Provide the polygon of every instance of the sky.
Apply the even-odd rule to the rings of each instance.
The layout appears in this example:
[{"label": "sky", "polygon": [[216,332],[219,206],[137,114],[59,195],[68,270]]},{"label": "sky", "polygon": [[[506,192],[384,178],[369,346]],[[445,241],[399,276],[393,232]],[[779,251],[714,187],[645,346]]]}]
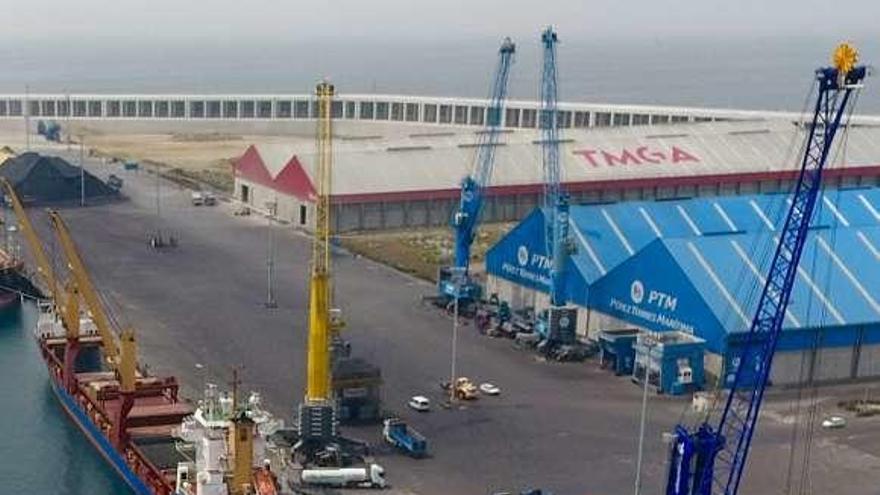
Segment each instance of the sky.
[{"label": "sky", "polygon": [[830,37],[847,37],[877,33],[876,21],[880,18],[880,1],[876,0],[533,0],[285,0],[0,0],[5,20],[0,39],[6,41],[86,40],[113,38],[149,40],[172,38],[246,39],[254,41],[322,39],[439,40],[532,36],[542,25],[553,24],[570,38],[648,38],[676,36],[703,36],[726,37],[818,34]]}]

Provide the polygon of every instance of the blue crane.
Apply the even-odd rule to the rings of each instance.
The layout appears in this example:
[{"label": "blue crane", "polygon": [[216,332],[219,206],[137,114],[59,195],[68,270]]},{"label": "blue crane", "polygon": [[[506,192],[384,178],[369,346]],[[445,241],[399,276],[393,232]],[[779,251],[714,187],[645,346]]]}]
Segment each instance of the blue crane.
[{"label": "blue crane", "polygon": [[541,91],[540,121],[544,186],[542,205],[546,216],[546,235],[545,239],[547,254],[551,259],[550,284],[550,300],[552,306],[561,306],[566,304],[562,277],[565,258],[565,247],[568,235],[568,198],[563,192],[561,186],[559,148],[559,122],[557,80],[556,49],[559,37],[552,27],[547,27],[541,37],[543,48],[543,63]]},{"label": "blue crane", "polygon": [[823,171],[836,134],[852,100],[851,93],[860,87],[867,72],[865,66],[856,66],[857,52],[849,44],[841,44],[834,53],[834,66],[816,70],[817,95],[812,120],[808,123],[806,142],[799,172],[785,221],[779,235],[769,270],[732,383],[717,425],[705,421],[693,430],[677,424],[670,453],[670,461],[666,491],[667,495],[735,495],[738,490],[755,430],[774,355],[814,209],[820,190]]},{"label": "blue crane", "polygon": [[[508,81],[516,46],[510,38],[505,38],[499,50],[499,58],[492,83],[490,101],[486,114],[484,130],[478,133],[474,167],[473,173],[462,180],[459,206],[453,215],[451,223],[455,233],[455,257],[453,267],[441,267],[438,279],[438,290],[440,298],[447,301],[458,297],[460,304],[479,300],[482,290],[479,284],[469,276],[471,249],[479,223],[485,196],[485,191],[492,178],[496,148],[499,144],[504,114],[504,104],[507,97]],[[456,270],[464,276],[464,281],[456,280],[455,274]]]},{"label": "blue crane", "polygon": [[558,35],[552,27],[548,27],[540,34],[543,50],[543,63],[541,83],[541,98],[539,114],[539,126],[541,131],[542,163],[544,184],[542,207],[545,217],[545,249],[550,261],[549,288],[550,308],[539,317],[535,328],[541,339],[538,347],[550,354],[560,345],[569,346],[575,343],[576,309],[566,305],[564,269],[570,249],[569,228],[569,200],[561,185],[561,177],[558,96],[557,83],[557,51]]}]

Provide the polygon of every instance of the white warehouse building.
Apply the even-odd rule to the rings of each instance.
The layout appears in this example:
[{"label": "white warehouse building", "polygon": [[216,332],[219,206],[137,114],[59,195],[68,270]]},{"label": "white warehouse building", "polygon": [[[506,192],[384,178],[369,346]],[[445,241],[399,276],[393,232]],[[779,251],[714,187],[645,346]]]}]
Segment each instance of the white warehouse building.
[{"label": "white warehouse building", "polygon": [[[801,142],[802,128],[785,119],[741,122],[720,122],[596,129],[567,129],[562,140],[562,176],[573,203],[602,203],[634,199],[664,199],[783,191],[793,178],[795,153],[791,143]],[[439,226],[447,224],[458,201],[460,180],[471,171],[479,131],[460,126],[443,129],[401,128],[391,135],[364,134],[368,127],[352,127],[334,142],[332,215],[337,232]],[[292,145],[251,145],[235,163],[235,197],[258,210],[277,201],[279,218],[310,230],[314,189],[311,178],[316,160],[313,141],[302,140]],[[542,190],[541,147],[537,130],[506,130],[497,149],[494,174],[483,211],[485,221],[515,221],[521,219],[537,205]],[[826,184],[843,186],[876,185],[880,176],[880,127],[854,126],[849,131],[849,139],[826,174]]]}]

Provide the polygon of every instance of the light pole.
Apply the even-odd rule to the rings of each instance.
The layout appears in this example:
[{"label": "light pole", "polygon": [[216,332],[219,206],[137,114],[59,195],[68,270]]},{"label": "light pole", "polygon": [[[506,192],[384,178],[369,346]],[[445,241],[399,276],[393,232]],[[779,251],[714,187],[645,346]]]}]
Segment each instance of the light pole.
[{"label": "light pole", "polygon": [[81,171],[80,172],[81,185],[80,189],[81,197],[81,206],[85,206],[85,178],[84,169],[85,165],[84,158],[84,142],[83,144],[84,136],[79,136],[80,145],[79,148],[79,162]]},{"label": "light pole", "polygon": [[650,362],[652,349],[659,344],[658,336],[650,332],[643,332],[641,336],[642,344],[645,348],[644,368],[645,368],[643,380],[643,392],[641,412],[639,440],[635,481],[635,495],[640,495],[641,483],[641,476],[643,457],[644,440],[645,434],[647,410],[647,403],[650,373]]},{"label": "light pole", "polygon": [[266,308],[277,308],[277,303],[274,292],[274,240],[273,223],[277,208],[277,199],[266,203],[267,211],[267,298],[265,304]]},{"label": "light pole", "polygon": [[29,85],[25,85],[25,95],[23,113],[25,122],[26,144],[26,152],[31,150],[30,119],[30,110],[29,89]]},{"label": "light pole", "polygon": [[156,178],[155,186],[156,196],[156,207],[157,219],[161,218],[160,194],[161,184],[161,175],[160,166],[157,160],[154,167]]},{"label": "light pole", "polygon": [[63,115],[65,116],[66,136],[67,151],[70,152],[71,148],[70,120],[72,111],[71,104],[70,95],[65,90],[66,96],[66,113]]},{"label": "light pole", "polygon": [[450,403],[454,402],[456,398],[456,392],[457,338],[459,322],[459,309],[460,289],[463,283],[465,275],[464,267],[451,267],[450,279],[454,288],[453,303],[453,325],[451,351],[450,395]]}]

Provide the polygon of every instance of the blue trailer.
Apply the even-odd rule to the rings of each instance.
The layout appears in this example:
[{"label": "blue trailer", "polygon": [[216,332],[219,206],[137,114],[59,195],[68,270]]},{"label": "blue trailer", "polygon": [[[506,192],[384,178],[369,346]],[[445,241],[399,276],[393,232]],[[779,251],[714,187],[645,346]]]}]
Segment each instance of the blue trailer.
[{"label": "blue trailer", "polygon": [[384,421],[383,435],[386,441],[405,452],[409,456],[416,458],[425,457],[427,450],[427,441],[423,436],[406,424],[403,420],[396,418],[389,418]]}]

